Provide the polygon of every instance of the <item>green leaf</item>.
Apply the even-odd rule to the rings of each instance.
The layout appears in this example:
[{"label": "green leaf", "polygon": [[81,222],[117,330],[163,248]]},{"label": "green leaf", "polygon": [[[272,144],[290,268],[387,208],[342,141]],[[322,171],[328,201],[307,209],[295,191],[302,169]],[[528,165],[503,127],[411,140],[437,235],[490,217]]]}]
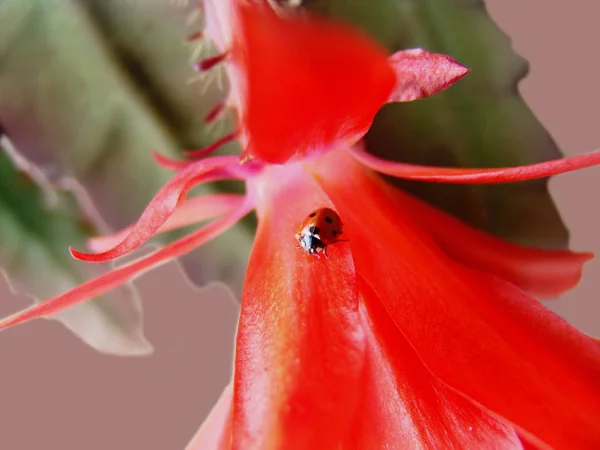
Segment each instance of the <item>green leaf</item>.
[{"label": "green leaf", "polygon": [[[522,165],[558,158],[561,154],[555,143],[519,95],[517,83],[528,71],[527,62],[511,50],[509,40],[490,18],[480,0],[378,0],[367,2],[351,0],[316,0],[307,4],[322,13],[353,22],[364,29],[393,51],[405,48],[422,47],[432,51],[448,54],[472,69],[471,73],[445,92],[417,102],[388,105],[379,113],[366,139],[368,151],[389,159],[420,164],[469,167],[492,167]],[[479,228],[511,241],[542,247],[566,247],[569,235],[547,190],[547,179],[514,184],[475,186],[400,181],[394,180],[395,184]]]},{"label": "green leaf", "polygon": [[[80,0],[60,1],[34,0],[6,0],[0,3],[0,124],[20,152],[37,165],[54,181],[64,177],[74,177],[82,184],[105,221],[115,230],[134,222],[153,195],[173,175],[155,164],[151,157],[152,148],[173,157],[181,153],[182,148],[197,148],[205,145],[215,137],[203,124],[203,117],[223,95],[215,81],[203,96],[204,83],[188,83],[195,76],[189,60],[193,50],[184,37],[194,30],[185,25],[190,12],[175,7],[176,3],[167,0],[139,2],[108,0]],[[218,278],[240,292],[253,235],[250,228],[239,226],[213,242],[183,258],[184,267],[193,280],[201,284]],[[168,242],[188,231],[167,234],[161,241]],[[198,194],[214,191],[217,186],[198,188]]]},{"label": "green leaf", "polygon": [[[57,295],[110,268],[109,265],[93,265],[75,261],[68,251],[69,244],[82,245],[94,230],[88,218],[83,215],[75,198],[70,192],[42,188],[24,171],[15,167],[4,149],[0,148],[0,234],[2,241],[0,248],[0,263],[14,293],[33,296],[36,301],[45,297]],[[124,355],[144,355],[152,352],[152,348],[143,335],[141,304],[132,286],[123,286],[109,294],[78,306],[52,317],[62,323],[89,345],[105,353]]]}]

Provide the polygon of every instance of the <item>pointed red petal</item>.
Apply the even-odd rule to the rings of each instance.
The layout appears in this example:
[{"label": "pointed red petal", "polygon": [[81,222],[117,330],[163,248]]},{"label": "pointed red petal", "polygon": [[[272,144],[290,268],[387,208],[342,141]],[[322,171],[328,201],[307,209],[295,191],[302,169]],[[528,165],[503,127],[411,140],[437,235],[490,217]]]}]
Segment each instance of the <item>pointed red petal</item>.
[{"label": "pointed red petal", "polygon": [[392,176],[404,179],[465,184],[481,184],[504,183],[522,181],[552,176],[600,164],[600,150],[585,154],[523,166],[503,168],[456,168],[424,166],[395,162],[381,159],[366,152],[361,144],[354,146],[351,151],[355,158],[363,164],[378,172]]},{"label": "pointed red petal", "polygon": [[104,262],[124,255],[139,247],[149,240],[174,212],[179,203],[193,186],[205,181],[205,178],[210,177],[212,170],[225,166],[238,164],[236,156],[222,156],[200,161],[179,172],[158,192],[145,209],[137,223],[132,228],[129,234],[117,245],[111,249],[97,254],[91,254],[70,249],[72,254],[76,259],[92,262]]},{"label": "pointed red petal", "polygon": [[237,89],[241,98],[241,118],[248,145],[253,157],[272,163],[282,163],[296,156],[301,157],[310,153],[327,150],[337,145],[355,141],[364,135],[370,126],[375,115],[388,98],[395,84],[395,74],[387,60],[388,52],[358,30],[340,23],[313,16],[291,12],[284,17],[274,13],[268,5],[239,1],[236,31],[232,45],[232,60],[244,84]]},{"label": "pointed red petal", "polygon": [[156,151],[152,151],[152,156],[154,159],[160,166],[170,170],[175,170],[179,171],[189,166],[196,161],[191,161],[172,158],[166,156]]},{"label": "pointed red petal", "polygon": [[328,247],[329,258],[318,258],[298,248],[294,235],[305,215],[317,207],[329,205],[328,201],[308,174],[297,173],[295,167],[284,167],[284,178],[273,177],[262,180],[266,185],[278,184],[278,189],[263,189],[272,197],[258,201],[259,226],[247,273],[237,336],[234,391],[234,432],[232,449],[266,448],[284,448],[288,450],[315,448],[338,448],[350,431],[358,400],[357,389],[364,362],[364,342],[357,309],[357,295],[351,256],[345,242]]},{"label": "pointed red petal", "polygon": [[389,61],[396,74],[397,82],[395,87],[389,98],[388,102],[406,102],[434,95],[446,89],[468,73],[470,69],[459,63],[449,56],[430,52],[419,48],[399,51],[389,57]]},{"label": "pointed red petal", "polygon": [[233,389],[231,383],[225,387],[223,392],[207,418],[191,441],[184,450],[230,450],[230,443],[232,427],[232,397]]},{"label": "pointed red petal", "polygon": [[216,104],[211,111],[207,114],[203,120],[205,124],[208,124],[216,120],[222,115],[226,106],[226,102],[223,101]]},{"label": "pointed red petal", "polygon": [[208,224],[202,228],[158,250],[147,256],[88,281],[65,293],[41,303],[32,306],[16,314],[0,320],[0,330],[22,323],[26,321],[51,315],[82,302],[89,300],[135,278],[147,270],[180,256],[204,244],[222,233],[232,226],[253,208],[247,202],[240,208]]},{"label": "pointed red petal", "polygon": [[[482,272],[473,271],[451,260],[436,244],[426,232],[409,219],[411,211],[398,211],[376,176],[367,172],[351,159],[328,154],[317,167],[322,185],[336,206],[345,224],[345,232],[352,249],[356,270],[381,300],[389,314],[431,372],[450,387],[467,396],[493,414],[502,417],[516,426],[524,436],[538,439],[555,448],[600,448],[600,382],[600,344],[581,333],[513,285]],[[346,189],[349,183],[356,187],[352,190]]]},{"label": "pointed red petal", "polygon": [[239,136],[239,131],[235,131],[220,138],[208,146],[204,148],[196,150],[185,151],[186,156],[197,159],[206,157],[210,155],[226,144],[235,141]]},{"label": "pointed red petal", "polygon": [[[180,228],[198,223],[221,215],[233,209],[238,209],[244,201],[244,196],[236,194],[215,194],[213,195],[206,195],[184,200],[175,210],[162,226],[156,230],[156,234]],[[88,240],[88,245],[93,252],[104,252],[109,250],[117,245],[127,237],[133,231],[133,225],[114,234],[95,237]]]},{"label": "pointed red petal", "polygon": [[228,57],[228,53],[226,52],[220,54],[208,57],[201,60],[194,64],[193,68],[197,71],[204,72],[213,69],[217,65],[221,63]]},{"label": "pointed red petal", "polygon": [[545,298],[555,297],[576,286],[581,277],[584,263],[593,258],[593,254],[588,252],[574,252],[566,250],[546,250],[530,248],[510,243],[473,228],[453,217],[399,190],[390,188],[387,194],[394,199],[396,210],[410,211],[410,219],[427,230],[441,248],[456,261],[476,269],[489,272],[516,285],[531,294]]},{"label": "pointed red petal", "polygon": [[359,310],[362,318],[367,340],[367,363],[361,388],[362,401],[353,431],[349,438],[349,448],[372,449],[396,448],[399,442],[406,449],[484,449],[488,448],[519,449],[521,445],[515,430],[448,388],[430,373],[418,357],[414,350],[393,322],[370,287],[359,277],[359,286],[362,302]]}]

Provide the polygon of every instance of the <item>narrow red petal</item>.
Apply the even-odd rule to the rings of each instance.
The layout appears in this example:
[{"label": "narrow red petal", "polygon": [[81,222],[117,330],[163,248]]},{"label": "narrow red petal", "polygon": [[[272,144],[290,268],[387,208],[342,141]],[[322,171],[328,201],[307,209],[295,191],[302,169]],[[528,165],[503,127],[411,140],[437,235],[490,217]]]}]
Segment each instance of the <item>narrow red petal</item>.
[{"label": "narrow red petal", "polygon": [[395,87],[388,100],[390,102],[406,102],[434,95],[446,89],[470,72],[470,69],[459,63],[447,55],[434,53],[419,48],[399,51],[389,57],[389,61],[396,74],[397,81]]},{"label": "narrow red petal", "polygon": [[200,246],[216,237],[232,226],[252,209],[249,200],[240,208],[208,224],[202,228],[158,250],[147,256],[88,281],[65,293],[41,303],[32,306],[16,314],[0,320],[0,330],[34,319],[48,316],[95,297],[133,279],[149,269],[157,266],[182,255]]},{"label": "narrow red petal", "polygon": [[230,384],[225,387],[223,392],[207,418],[191,441],[184,450],[230,450],[232,418],[232,400],[233,386]]},{"label": "narrow red petal", "polygon": [[[212,195],[206,195],[184,200],[175,210],[162,226],[156,230],[156,234],[195,224],[221,215],[231,210],[239,208],[244,201],[244,196],[236,194],[216,194]],[[88,243],[89,248],[95,252],[104,252],[109,250],[117,245],[125,239],[133,230],[133,225],[114,234],[95,237],[90,239]]]},{"label": "narrow red petal", "polygon": [[441,248],[456,261],[478,270],[486,271],[510,282],[531,294],[544,298],[553,298],[576,286],[581,277],[584,263],[593,258],[593,254],[588,252],[574,252],[567,250],[545,250],[526,247],[510,243],[473,228],[453,217],[399,190],[391,188],[385,193],[395,201],[395,209],[410,211],[410,219],[427,230]]},{"label": "narrow red petal", "polygon": [[361,145],[355,145],[351,151],[355,158],[363,164],[378,172],[403,179],[464,184],[482,184],[505,183],[529,180],[556,175],[600,164],[600,150],[585,154],[523,166],[503,168],[457,168],[422,166],[384,160],[367,153]]},{"label": "narrow red petal", "polygon": [[238,2],[237,21],[231,54],[233,63],[243,83],[236,91],[240,94],[241,108],[240,115],[246,139],[253,157],[272,163],[282,163],[294,157],[301,157],[355,141],[364,135],[369,128],[375,115],[388,99],[397,78],[388,61],[388,52],[365,34],[347,25],[308,14],[289,11],[284,15],[277,15],[266,3]]},{"label": "narrow red petal", "polygon": [[[537,439],[552,448],[600,449],[600,382],[600,345],[580,332],[513,285],[486,273],[469,269],[455,262],[442,251],[424,229],[417,227],[410,218],[411,211],[398,210],[381,186],[382,181],[348,158],[339,157],[321,161],[318,167],[321,183],[336,206],[345,224],[345,232],[352,249],[356,270],[379,298],[397,326],[413,347],[427,368],[440,380],[495,415],[512,423],[521,433],[533,442]],[[351,191],[346,188],[349,182],[357,188]]]},{"label": "narrow red petal", "polygon": [[347,448],[370,449],[396,448],[401,441],[403,449],[521,449],[522,446],[514,428],[491,415],[447,387],[429,372],[404,336],[393,322],[370,287],[359,277],[359,288],[362,302],[359,310],[367,338],[367,363],[360,389],[362,402]]},{"label": "narrow red petal", "polygon": [[162,167],[170,170],[174,170],[178,171],[184,169],[194,163],[196,161],[191,161],[172,158],[166,156],[156,151],[152,151],[152,156],[157,163]]},{"label": "narrow red petal", "polygon": [[218,102],[213,108],[205,117],[203,120],[205,124],[206,124],[210,123],[214,121],[219,117],[220,117],[223,112],[226,105],[226,103],[224,102]]},{"label": "narrow red petal", "polygon": [[226,144],[235,141],[239,136],[239,131],[235,131],[220,138],[208,146],[204,148],[196,150],[185,151],[186,156],[193,158],[204,158],[210,155]]},{"label": "narrow red petal", "polygon": [[97,254],[91,254],[70,249],[74,258],[90,262],[104,262],[124,255],[139,247],[149,240],[173,213],[181,201],[192,187],[207,180],[205,178],[210,177],[212,170],[225,166],[238,164],[236,156],[223,156],[201,161],[189,166],[176,174],[155,196],[148,205],[131,231],[120,243],[111,249]]},{"label": "narrow red petal", "polygon": [[346,243],[331,245],[328,249],[330,258],[318,258],[298,248],[294,235],[306,215],[317,207],[328,206],[329,202],[309,175],[285,166],[284,177],[265,177],[261,182],[271,187],[276,182],[279,189],[256,189],[271,197],[258,200],[259,227],[250,260],[243,295],[236,349],[234,392],[233,449],[242,450],[253,448],[294,450],[339,448],[350,431],[358,403],[358,387],[364,364],[364,338],[358,314],[357,294],[352,259]]},{"label": "narrow red petal", "polygon": [[224,53],[205,58],[200,61],[194,65],[194,69],[198,71],[207,71],[213,68],[217,65],[221,63],[228,57],[228,53]]}]

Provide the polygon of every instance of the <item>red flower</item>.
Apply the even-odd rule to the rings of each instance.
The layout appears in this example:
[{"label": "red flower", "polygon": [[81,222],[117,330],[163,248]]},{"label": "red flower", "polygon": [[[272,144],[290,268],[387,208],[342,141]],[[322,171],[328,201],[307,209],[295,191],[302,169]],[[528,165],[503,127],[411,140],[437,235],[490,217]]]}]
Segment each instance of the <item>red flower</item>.
[{"label": "red flower", "polygon": [[[91,242],[97,255],[72,251],[80,260],[103,261],[126,254],[160,231],[219,216],[201,229],[151,254],[0,322],[0,329],[59,311],[106,291],[171,258],[178,257],[221,233],[254,208],[260,221],[243,292],[233,383],[189,448],[368,448],[520,448],[524,445],[546,448],[600,448],[600,346],[542,306],[532,295],[555,296],[576,285],[590,253],[527,249],[487,235],[387,185],[372,170],[404,178],[457,183],[498,183],[544,177],[600,163],[600,152],[528,166],[496,169],[457,169],[414,166],[380,160],[364,152],[359,141],[385,101],[411,100],[440,91],[468,71],[450,58],[415,49],[388,56],[365,36],[345,26],[309,16],[279,17],[263,4],[239,1],[234,7],[224,3],[206,4],[214,22],[233,24],[240,33],[228,38],[228,29],[212,28],[228,51],[234,85],[230,101],[240,105],[239,137],[245,146],[244,163],[232,156],[212,157],[191,162],[171,161],[157,155],[158,161],[179,171],[158,194],[132,229]],[[306,214],[319,207],[331,207],[343,218],[346,240],[327,247],[329,258],[315,258],[297,247],[294,235]],[[184,199],[190,189],[199,183],[227,178],[245,180],[247,194]]]}]

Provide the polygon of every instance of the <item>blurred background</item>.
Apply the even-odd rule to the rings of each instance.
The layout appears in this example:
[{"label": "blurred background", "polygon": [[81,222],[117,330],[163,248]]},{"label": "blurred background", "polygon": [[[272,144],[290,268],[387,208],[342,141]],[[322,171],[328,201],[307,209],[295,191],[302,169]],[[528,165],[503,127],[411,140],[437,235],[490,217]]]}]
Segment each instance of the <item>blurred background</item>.
[{"label": "blurred background", "polygon": [[[83,249],[85,238],[100,231],[115,230],[132,222],[170,173],[157,169],[148,154],[152,148],[173,156],[183,149],[201,147],[231,126],[226,116],[221,129],[208,129],[201,120],[222,94],[215,79],[189,83],[195,75],[191,67],[198,44],[185,42],[185,36],[197,30],[201,22],[193,22],[193,4],[163,0],[140,2],[121,0],[0,0],[0,125],[11,138],[2,144],[13,157],[0,164],[0,257],[15,289],[43,300],[109,267],[84,268],[67,259],[67,245]],[[0,334],[0,376],[2,395],[0,406],[0,449],[30,450],[42,447],[70,449],[183,449],[208,413],[231,375],[239,292],[252,237],[251,221],[177,263],[170,263],[140,277],[134,283],[143,302],[143,335],[138,298],[127,288],[60,318],[89,344],[106,352],[141,354],[155,348],[151,356],[124,357],[98,352],[57,322],[40,320]],[[518,91],[562,151],[569,156],[600,147],[597,43],[600,39],[596,23],[600,5],[584,0],[553,4],[540,0],[485,0],[486,11],[512,42],[512,48],[530,63],[530,73],[518,84]],[[600,187],[599,167],[556,177],[549,182],[551,195],[570,234],[572,249],[600,252],[600,217],[594,200]],[[600,336],[600,261],[588,263],[579,287],[547,305],[586,333]],[[492,230],[518,240],[558,246],[562,229],[541,204],[536,198],[526,207],[542,218],[537,226]],[[429,35],[421,38],[414,29],[409,42],[426,45],[437,28],[462,28],[460,20],[470,21],[477,2],[462,0],[436,0],[463,13],[450,14],[443,24],[431,19]],[[487,22],[469,23],[472,37],[457,32],[448,42],[460,50],[447,52],[461,61],[460,49],[475,44],[487,45]],[[27,296],[11,294],[7,280],[0,279],[0,315],[5,316],[29,304]],[[411,0],[343,1],[351,15],[366,4],[383,11],[395,2],[409,16]],[[492,78],[511,62],[500,55],[489,67]],[[114,340],[108,340],[90,324],[99,323],[113,331]],[[14,149],[42,170],[40,174],[14,155]],[[88,191],[84,197],[79,186],[68,183],[75,176]],[[226,282],[232,290],[215,283],[198,289],[215,278]],[[527,148],[513,147],[506,152],[528,152]],[[234,185],[206,189],[236,190]],[[394,36],[393,25],[381,32]],[[326,2],[311,0],[317,9]],[[376,149],[378,136],[369,137]],[[496,131],[480,129],[482,136]]]}]

